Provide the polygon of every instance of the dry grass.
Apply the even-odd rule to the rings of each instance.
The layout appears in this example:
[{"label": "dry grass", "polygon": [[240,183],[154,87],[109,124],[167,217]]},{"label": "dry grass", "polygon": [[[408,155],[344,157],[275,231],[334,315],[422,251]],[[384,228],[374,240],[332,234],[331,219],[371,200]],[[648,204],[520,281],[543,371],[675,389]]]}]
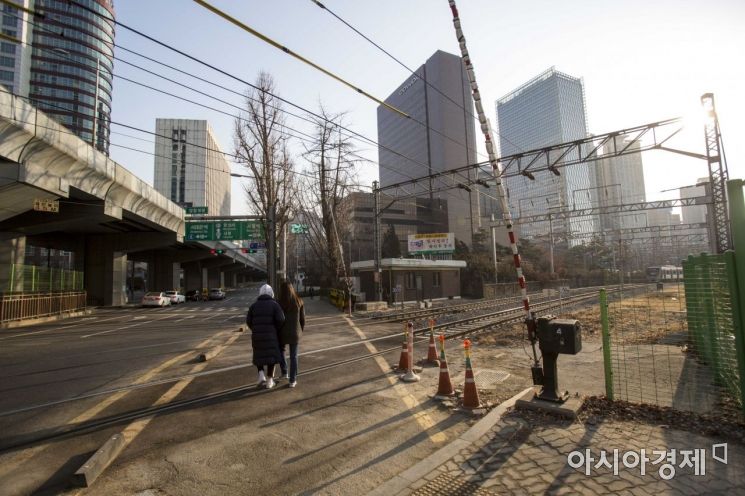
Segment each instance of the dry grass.
[{"label": "dry grass", "polygon": [[[658,292],[653,292],[609,303],[609,323],[613,342],[619,344],[657,344],[668,335],[687,331],[685,312],[685,301],[682,287],[675,286]],[[590,307],[554,314],[558,317],[578,320],[582,327],[582,340],[600,339],[602,334],[599,305],[596,304]],[[526,341],[526,328],[523,322],[503,326],[491,333],[480,337],[479,342],[500,346],[513,346]]]}]

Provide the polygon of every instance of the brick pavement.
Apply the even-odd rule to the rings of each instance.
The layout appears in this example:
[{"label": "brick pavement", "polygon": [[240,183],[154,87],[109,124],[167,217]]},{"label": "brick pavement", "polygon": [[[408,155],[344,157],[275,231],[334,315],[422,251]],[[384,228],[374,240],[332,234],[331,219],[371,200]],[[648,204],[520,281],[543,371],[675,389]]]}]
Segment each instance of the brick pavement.
[{"label": "brick pavement", "polygon": [[[522,411],[513,411],[504,417],[475,442],[462,447],[447,460],[399,493],[403,495],[459,495],[474,494],[484,496],[495,494],[620,494],[646,495],[669,494],[741,494],[745,489],[745,446],[728,442],[727,464],[712,459],[712,445],[726,441],[646,423],[622,421],[599,421],[594,424],[562,420]],[[693,467],[678,467],[683,461],[681,450],[691,450],[705,447],[705,475],[696,476]],[[675,475],[668,481],[660,476],[660,468],[666,461],[653,464],[660,456],[652,450],[665,450],[669,453],[676,448]],[[623,465],[624,452],[634,451],[639,456],[643,448],[651,459],[646,464],[646,475],[641,475],[640,467],[628,468]],[[567,463],[567,455],[577,450],[584,457],[586,448],[595,459],[588,477],[584,465],[574,469]],[[618,475],[606,467],[595,468],[604,449],[612,464],[613,449],[618,449]],[[574,455],[573,462],[577,465],[581,462],[579,455]],[[634,455],[629,455],[628,462],[635,461]]]}]

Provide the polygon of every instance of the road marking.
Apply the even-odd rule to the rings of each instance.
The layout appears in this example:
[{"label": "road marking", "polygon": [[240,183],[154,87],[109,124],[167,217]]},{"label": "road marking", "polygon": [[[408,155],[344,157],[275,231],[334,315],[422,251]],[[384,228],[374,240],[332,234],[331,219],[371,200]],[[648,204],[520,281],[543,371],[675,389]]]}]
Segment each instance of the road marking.
[{"label": "road marking", "polygon": [[[36,334],[47,332],[58,331],[64,330],[81,325],[86,324],[90,324],[90,322],[80,322],[80,323],[49,329],[45,329],[37,331],[30,332],[12,335],[10,336],[0,337],[0,340],[4,340],[16,337],[21,337]],[[118,319],[123,317],[121,316],[98,320],[97,322],[103,322]]]},{"label": "road marking", "polygon": [[[77,423],[84,422],[90,419],[130,392],[130,390],[125,390],[113,394],[85,411],[66,423],[67,425]],[[18,466],[33,458],[38,453],[46,449],[50,445],[46,444],[42,444],[28,449],[17,452],[14,457],[12,454],[9,460],[4,460],[3,467],[0,467],[0,475],[3,475]],[[132,384],[146,383],[156,375],[179,361],[193,356],[195,351],[191,350],[166,361],[146,372],[135,380]],[[229,331],[222,330],[216,333],[198,344],[196,348],[199,349],[207,347],[211,340],[218,338],[221,335],[228,334]],[[238,338],[241,334],[233,335],[233,338]]]},{"label": "road marking", "polygon": [[171,315],[164,315],[149,321],[139,321],[135,323],[130,325],[108,330],[85,335],[81,336],[81,339],[84,338],[111,333],[126,329],[140,325],[148,324],[171,317]]},{"label": "road marking", "polygon": [[[447,441],[447,436],[441,431],[430,433],[431,430],[436,427],[436,423],[426,412],[419,401],[410,393],[406,389],[400,382],[397,377],[386,374],[387,379],[398,393],[404,403],[409,410],[416,410],[413,417],[425,431],[432,442],[437,443],[441,443]],[[373,357],[381,370],[385,373],[389,372],[390,368],[389,364],[379,355]],[[367,340],[366,335],[347,317],[343,317],[361,339]],[[370,353],[378,353],[377,347],[366,340],[364,344]]]}]

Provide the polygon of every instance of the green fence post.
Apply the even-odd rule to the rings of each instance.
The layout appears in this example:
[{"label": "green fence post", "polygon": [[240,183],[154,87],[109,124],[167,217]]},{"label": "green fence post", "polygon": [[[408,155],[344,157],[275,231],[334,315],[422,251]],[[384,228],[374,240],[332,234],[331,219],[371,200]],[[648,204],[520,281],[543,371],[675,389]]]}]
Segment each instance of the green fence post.
[{"label": "green fence post", "polygon": [[739,373],[739,383],[741,395],[741,407],[745,413],[745,228],[745,196],[743,192],[744,180],[728,180],[727,187],[732,238],[734,247],[735,274],[737,281],[737,292],[732,294],[732,306],[737,308],[739,315],[739,322],[735,321],[735,342]]},{"label": "green fence post", "polygon": [[[725,253],[725,259],[727,263],[727,270],[730,294],[731,296],[731,305],[734,339],[735,337],[735,352],[737,364],[737,386],[735,391],[730,391],[734,396],[738,398],[740,406],[745,409],[745,375],[745,347],[743,328],[743,317],[742,312],[744,309],[739,306],[737,300],[741,292],[737,278],[737,267],[735,258],[735,254],[732,250]],[[728,387],[732,385],[731,381],[727,381]],[[731,370],[729,376],[733,375]]]},{"label": "green fence post", "polygon": [[608,312],[607,293],[605,289],[600,289],[600,309],[602,336],[604,364],[605,378],[606,395],[608,399],[612,401],[614,400],[613,384],[613,375],[611,358],[609,325]]},{"label": "green fence post", "polygon": [[36,266],[34,265],[32,265],[32,282],[31,291],[34,292],[36,287]]}]

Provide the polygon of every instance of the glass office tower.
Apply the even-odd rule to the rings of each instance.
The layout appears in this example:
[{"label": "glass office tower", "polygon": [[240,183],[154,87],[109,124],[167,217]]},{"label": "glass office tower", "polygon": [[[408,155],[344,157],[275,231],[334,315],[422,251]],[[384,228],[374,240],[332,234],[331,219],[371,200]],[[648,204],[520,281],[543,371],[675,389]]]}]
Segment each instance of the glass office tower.
[{"label": "glass office tower", "polygon": [[[581,79],[559,72],[552,67],[496,101],[496,109],[501,157],[584,138],[588,135],[587,128],[583,83]],[[596,181],[593,164],[578,164],[559,168],[560,177],[548,171],[534,173],[535,181],[523,176],[505,178],[511,211],[516,218],[546,214],[560,210],[597,206]],[[548,235],[551,228],[556,237],[567,239],[572,246],[582,241],[573,241],[573,234],[580,235],[597,231],[598,219],[594,216],[558,218],[552,222],[516,222],[521,236],[528,238],[540,238]],[[576,158],[568,154],[567,159]]]}]

